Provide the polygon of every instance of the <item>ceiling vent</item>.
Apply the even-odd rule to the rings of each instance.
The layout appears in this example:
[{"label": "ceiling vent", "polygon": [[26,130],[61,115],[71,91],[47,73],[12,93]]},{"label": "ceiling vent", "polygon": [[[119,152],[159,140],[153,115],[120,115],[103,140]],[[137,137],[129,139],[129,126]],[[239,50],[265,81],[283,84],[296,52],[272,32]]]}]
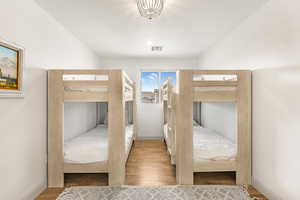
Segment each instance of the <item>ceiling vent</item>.
[{"label": "ceiling vent", "polygon": [[151,49],[151,51],[159,51],[159,52],[163,50],[163,46],[152,46]]}]

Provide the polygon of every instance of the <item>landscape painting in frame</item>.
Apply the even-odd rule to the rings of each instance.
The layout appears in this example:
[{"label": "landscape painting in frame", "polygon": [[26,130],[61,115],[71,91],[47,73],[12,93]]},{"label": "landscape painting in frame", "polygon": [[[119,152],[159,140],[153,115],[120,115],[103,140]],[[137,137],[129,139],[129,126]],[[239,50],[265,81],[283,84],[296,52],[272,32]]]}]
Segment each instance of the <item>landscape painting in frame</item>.
[{"label": "landscape painting in frame", "polygon": [[21,60],[23,51],[17,47],[10,45],[0,41],[0,93],[5,92],[12,91],[16,91],[16,92],[21,90],[21,74],[22,62]]}]

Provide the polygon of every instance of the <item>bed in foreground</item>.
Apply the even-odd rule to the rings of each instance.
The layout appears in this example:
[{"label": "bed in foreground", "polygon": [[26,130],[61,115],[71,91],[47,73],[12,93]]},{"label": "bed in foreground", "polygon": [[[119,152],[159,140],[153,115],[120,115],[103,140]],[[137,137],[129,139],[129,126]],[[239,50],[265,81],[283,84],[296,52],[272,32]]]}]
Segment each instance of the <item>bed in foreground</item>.
[{"label": "bed in foreground", "polygon": [[[64,173],[109,173],[109,185],[120,185],[124,184],[125,178],[125,166],[132,140],[136,133],[136,109],[135,84],[122,70],[49,70],[48,73],[48,187],[64,187]],[[64,145],[64,102],[104,102],[108,103],[108,128],[99,126],[78,137],[75,138]],[[133,123],[133,127],[127,129],[126,126],[128,121],[126,113],[126,103],[132,102]]]}]

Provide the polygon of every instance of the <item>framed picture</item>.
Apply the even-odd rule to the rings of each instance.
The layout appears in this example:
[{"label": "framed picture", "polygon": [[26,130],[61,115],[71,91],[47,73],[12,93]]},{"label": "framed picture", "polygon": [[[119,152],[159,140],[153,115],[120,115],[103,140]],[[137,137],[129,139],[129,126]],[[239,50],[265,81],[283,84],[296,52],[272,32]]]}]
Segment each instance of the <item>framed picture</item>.
[{"label": "framed picture", "polygon": [[15,97],[23,97],[22,83],[23,65],[24,53],[24,49],[14,44],[12,44],[2,40],[0,40],[0,97],[12,98]]}]

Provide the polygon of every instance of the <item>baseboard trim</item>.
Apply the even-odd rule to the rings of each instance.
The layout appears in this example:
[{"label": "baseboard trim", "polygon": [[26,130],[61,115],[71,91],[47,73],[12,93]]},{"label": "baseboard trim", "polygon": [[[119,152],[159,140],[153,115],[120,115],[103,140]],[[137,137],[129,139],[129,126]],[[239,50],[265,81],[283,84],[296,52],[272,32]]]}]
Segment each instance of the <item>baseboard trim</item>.
[{"label": "baseboard trim", "polygon": [[45,183],[43,183],[41,184],[31,191],[24,196],[23,196],[22,200],[30,200],[28,199],[32,200],[36,199],[47,187],[47,184]]}]

